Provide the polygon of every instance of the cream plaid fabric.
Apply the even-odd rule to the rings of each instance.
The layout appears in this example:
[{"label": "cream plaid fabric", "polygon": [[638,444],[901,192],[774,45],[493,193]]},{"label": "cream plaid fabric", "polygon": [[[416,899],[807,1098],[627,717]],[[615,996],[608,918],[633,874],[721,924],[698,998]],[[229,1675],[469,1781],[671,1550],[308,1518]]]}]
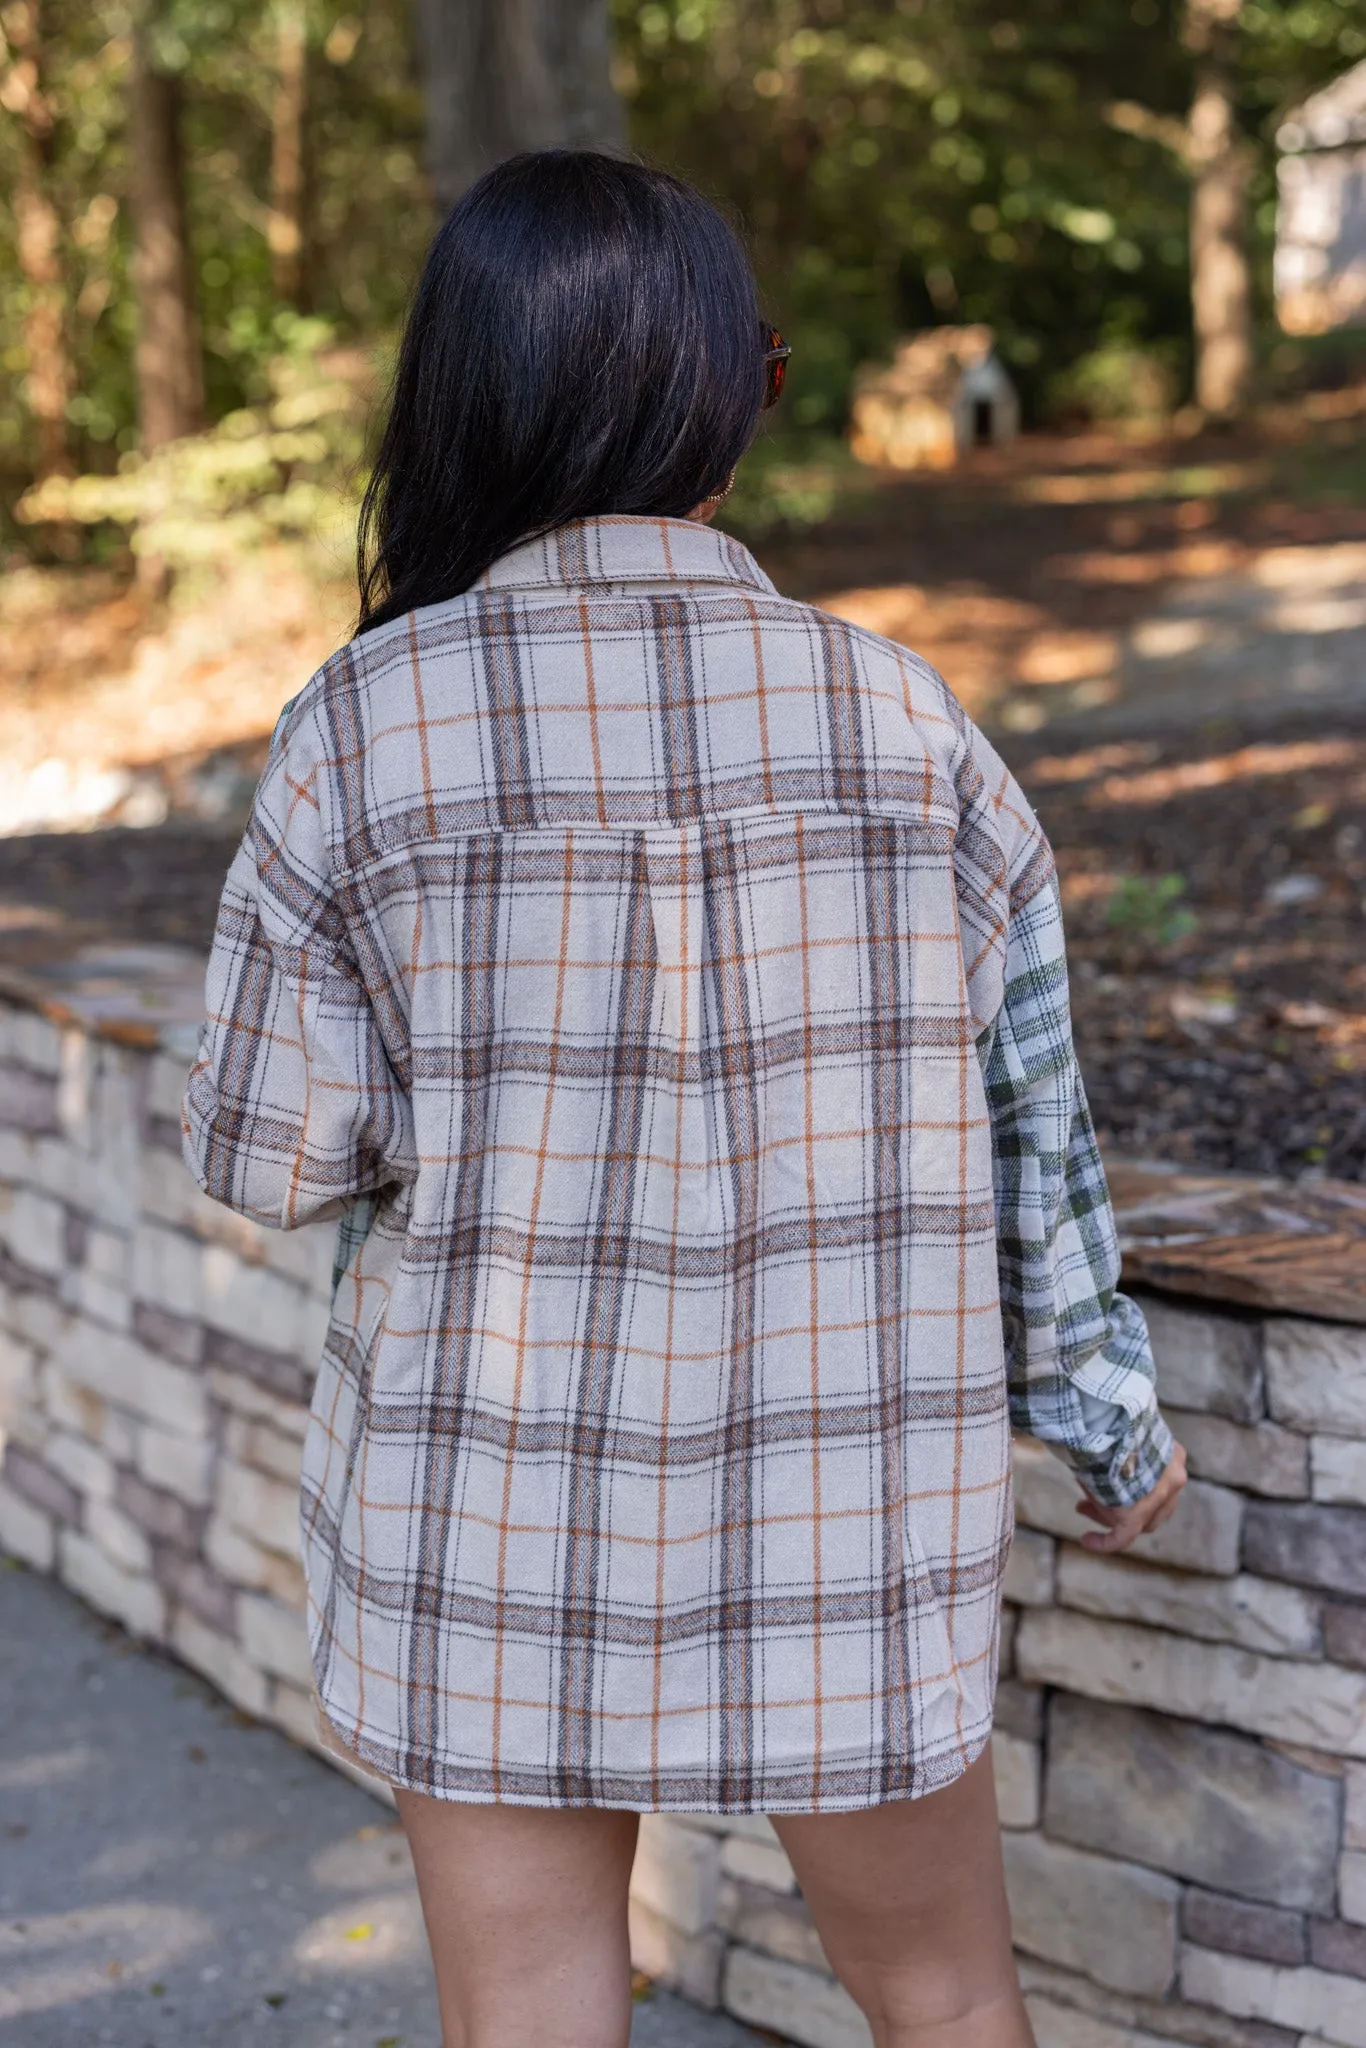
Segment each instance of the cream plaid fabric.
[{"label": "cream plaid fabric", "polygon": [[1019,790],[938,678],[905,650],[779,595],[736,542],[685,522],[614,518],[571,525],[500,560],[476,590],[352,642],[286,710],[224,898],[209,979],[209,1024],[187,1097],[187,1148],[208,1193],[274,1226],[342,1215],[337,1294],[306,1442],[302,1518],[318,1691],[337,1738],[390,1780],[459,1799],[727,1811],[840,1810],[922,1793],[958,1775],[989,1735],[1002,1572],[1010,1540],[1009,1423],[1059,1444],[1099,1498],[1124,1502],[1152,1486],[1169,1453],[1141,1317],[1121,1296],[1105,1191],[1072,1054],[1053,862]]}]

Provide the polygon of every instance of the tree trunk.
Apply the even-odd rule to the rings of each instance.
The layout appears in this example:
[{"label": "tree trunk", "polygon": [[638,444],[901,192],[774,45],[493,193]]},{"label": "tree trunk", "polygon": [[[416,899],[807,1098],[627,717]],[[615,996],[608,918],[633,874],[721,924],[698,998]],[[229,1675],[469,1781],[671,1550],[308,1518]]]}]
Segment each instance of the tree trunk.
[{"label": "tree trunk", "polygon": [[271,202],[267,229],[275,294],[281,301],[301,311],[306,310],[307,290],[305,221],[306,172],[307,42],[305,0],[279,0],[277,11],[277,71],[272,123]]},{"label": "tree trunk", "polygon": [[60,215],[50,193],[54,122],[44,88],[42,24],[37,0],[22,0],[6,10],[0,44],[7,60],[0,83],[0,104],[16,116],[21,140],[20,164],[13,197],[19,264],[29,292],[24,332],[28,369],[23,392],[36,429],[39,477],[72,472],[66,412],[76,384],[68,343],[68,289],[63,260]]},{"label": "tree trunk", "polygon": [[443,214],[485,169],[517,151],[557,146],[586,147],[621,152],[625,141],[621,106],[610,79],[610,32],[607,0],[412,0],[427,109],[428,161],[434,194]]},{"label": "tree trunk", "polygon": [[181,136],[181,86],[179,77],[158,68],[146,19],[134,31],[130,135],[135,242],[132,271],[139,309],[139,330],[135,354],[143,449],[146,453],[197,430],[203,421],[203,386],[191,256],[188,241]]},{"label": "tree trunk", "polygon": [[1187,41],[1197,56],[1195,86],[1190,116],[1188,153],[1193,178],[1190,227],[1192,309],[1195,343],[1195,397],[1198,405],[1211,419],[1227,421],[1239,415],[1248,400],[1254,366],[1247,214],[1248,158],[1237,127],[1233,85],[1234,42],[1242,0],[1188,0]]}]

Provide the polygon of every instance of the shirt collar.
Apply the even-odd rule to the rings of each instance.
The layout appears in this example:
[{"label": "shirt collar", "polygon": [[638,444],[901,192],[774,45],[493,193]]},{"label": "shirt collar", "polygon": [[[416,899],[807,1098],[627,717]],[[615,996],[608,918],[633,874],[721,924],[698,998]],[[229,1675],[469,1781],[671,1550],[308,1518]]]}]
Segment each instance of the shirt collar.
[{"label": "shirt collar", "polygon": [[770,594],[776,589],[740,542],[705,525],[680,519],[613,515],[571,522],[541,537],[522,543],[495,561],[476,584],[475,589],[576,588],[596,584],[665,583],[735,583]]}]

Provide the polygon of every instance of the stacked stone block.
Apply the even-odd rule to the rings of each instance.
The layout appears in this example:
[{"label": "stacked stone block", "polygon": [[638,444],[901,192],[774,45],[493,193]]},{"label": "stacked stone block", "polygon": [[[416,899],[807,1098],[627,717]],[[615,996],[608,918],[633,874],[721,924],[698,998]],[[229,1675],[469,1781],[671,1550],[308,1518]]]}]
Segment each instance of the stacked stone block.
[{"label": "stacked stone block", "polygon": [[287,1236],[262,1230],[204,1200],[180,1160],[180,1104],[190,1047],[184,1036],[149,1048],[50,1020],[32,1010],[0,1005],[0,1427],[6,1439],[0,1477],[0,1546],[63,1582],[140,1637],[164,1646],[209,1678],[238,1706],[316,1744],[298,1553],[298,1474],[307,1398],[326,1321],[333,1235],[322,1229]]},{"label": "stacked stone block", "polygon": [[[1125,1558],[1081,1550],[1073,1484],[1046,1451],[1024,1443],[1016,1456],[1018,1531],[1007,1579],[994,1757],[1017,1949],[1041,2048],[1366,2048],[1366,1328],[1150,1297],[1162,1392],[1195,1474],[1179,1516]],[[205,1675],[240,1707],[316,1747],[297,1543],[297,1478],[308,1391],[326,1323],[332,1232],[266,1233],[203,1200],[180,1162],[178,1114],[189,1043],[173,1032],[152,1045],[0,1004],[0,1545]],[[699,2000],[810,2048],[868,2048],[867,2026],[832,1976],[778,1840],[766,1820],[669,1815],[644,1819],[630,1911],[637,1965]]]},{"label": "stacked stone block", "polygon": [[1072,1510],[1066,1475],[1034,1445],[1017,1452],[1017,1515],[1031,1533],[1013,1561],[1007,1595],[1017,1611],[1004,1696],[1034,1700],[1043,1789],[1038,1830],[1004,1835],[1017,1943],[1043,2048],[1175,2040],[1252,2048],[1366,2045],[1366,1573],[1362,1573],[1366,1528],[1366,1329],[1297,1317],[1255,1316],[1156,1298],[1147,1300],[1165,1403],[1191,1460],[1190,1507],[1126,1558],[1098,1558],[1065,1541]]}]

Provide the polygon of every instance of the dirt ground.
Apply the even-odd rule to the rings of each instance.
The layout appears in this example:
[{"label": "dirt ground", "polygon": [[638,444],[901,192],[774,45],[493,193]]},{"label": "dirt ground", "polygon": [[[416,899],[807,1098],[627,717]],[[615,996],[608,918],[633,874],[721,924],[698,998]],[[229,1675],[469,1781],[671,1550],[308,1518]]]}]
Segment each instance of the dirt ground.
[{"label": "dirt ground", "polygon": [[[1077,1037],[1097,1124],[1116,1149],[1218,1168],[1360,1180],[1366,1172],[1366,693],[1317,707],[1223,699],[1211,718],[1195,702],[1165,728],[1123,727],[1125,635],[1190,592],[1235,590],[1275,549],[1336,550],[1365,541],[1362,400],[1334,393],[1310,433],[1265,428],[1258,441],[1136,448],[1088,437],[1033,441],[944,477],[878,483],[819,530],[769,537],[756,551],[779,586],[910,644],[938,666],[1020,775],[1057,849],[1069,922]],[[206,944],[218,889],[274,712],[339,635],[336,591],[314,616],[287,578],[242,629],[226,612],[157,628],[123,592],[68,580],[55,596],[28,582],[0,711],[31,763],[78,752],[101,770],[130,763],[134,774],[101,830],[15,832],[0,838],[0,964],[30,948],[103,937]],[[177,647],[199,663],[184,711],[175,688]],[[1366,612],[1366,587],[1332,597]]]},{"label": "dirt ground", "polygon": [[[1247,740],[1224,732],[1180,744],[1117,744],[1060,752],[1020,749],[1015,764],[1056,847],[1067,913],[1077,1042],[1097,1121],[1115,1149],[1178,1162],[1265,1173],[1366,1178],[1366,720],[1353,730],[1343,721],[1327,732],[1319,722]],[[1137,928],[1113,922],[1116,878],[1174,875],[1187,886],[1172,908],[1193,926],[1163,939],[1161,911]]]}]

